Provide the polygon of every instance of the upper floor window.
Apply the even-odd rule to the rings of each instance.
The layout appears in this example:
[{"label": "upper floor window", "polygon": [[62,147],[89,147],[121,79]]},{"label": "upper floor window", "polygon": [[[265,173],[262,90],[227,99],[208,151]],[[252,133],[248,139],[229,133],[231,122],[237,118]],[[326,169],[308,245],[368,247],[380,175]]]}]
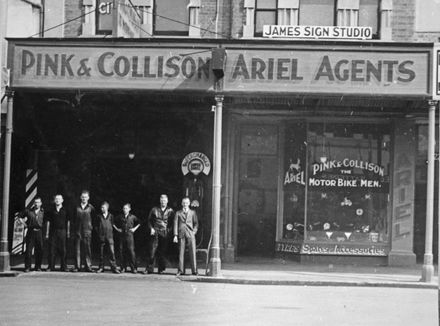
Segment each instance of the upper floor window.
[{"label": "upper floor window", "polygon": [[299,23],[300,25],[319,26],[333,26],[335,23],[335,0],[302,0],[300,4]]},{"label": "upper floor window", "polygon": [[262,36],[263,28],[264,25],[296,25],[319,26],[367,26],[372,28],[373,32],[373,38],[377,38],[379,31],[379,23],[381,15],[381,11],[389,10],[388,5],[384,5],[387,0],[245,0],[244,5],[246,20],[243,31],[243,37]]},{"label": "upper floor window", "polygon": [[113,12],[114,8],[113,1],[109,0],[97,0],[97,7],[95,12],[96,16],[96,34],[107,35],[111,35],[113,31]]},{"label": "upper floor window", "polygon": [[261,36],[263,31],[263,25],[298,25],[298,12],[299,0],[256,0],[255,9],[255,36]]},{"label": "upper floor window", "polygon": [[[190,16],[190,0],[156,0],[154,7],[154,22],[153,31],[155,35],[167,35],[186,36],[189,34]],[[194,22],[196,16],[192,12],[191,18]]]}]

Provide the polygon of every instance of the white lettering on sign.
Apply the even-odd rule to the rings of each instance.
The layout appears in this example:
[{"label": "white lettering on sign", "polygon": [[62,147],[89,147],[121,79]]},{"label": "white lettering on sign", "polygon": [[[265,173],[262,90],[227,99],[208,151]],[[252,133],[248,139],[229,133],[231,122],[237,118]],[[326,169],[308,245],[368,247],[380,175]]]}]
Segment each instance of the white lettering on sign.
[{"label": "white lettering on sign", "polygon": [[[376,164],[366,161],[349,159],[345,158],[344,160],[340,161],[331,160],[324,163],[314,163],[312,166],[312,171],[314,176],[319,172],[323,172],[331,169],[340,168],[356,168],[365,170],[376,173],[380,176],[384,176],[384,168]],[[348,174],[345,170],[344,174]]]},{"label": "white lettering on sign", "polygon": [[113,6],[113,2],[101,2],[98,7],[99,14],[104,14],[102,15],[110,14]]},{"label": "white lettering on sign", "polygon": [[371,39],[373,34],[371,27],[350,26],[319,26],[287,25],[263,25],[263,37],[276,38],[297,38],[330,39]]},{"label": "white lettering on sign", "polygon": [[336,244],[337,245],[303,244],[301,247],[301,254],[308,254],[337,255],[350,255],[373,256],[387,256],[387,251],[384,247],[370,246],[351,246]]},{"label": "white lettering on sign", "polygon": [[211,168],[211,164],[209,158],[205,154],[198,152],[192,152],[185,156],[182,162],[181,167],[183,175],[187,175],[190,172],[196,176],[202,172],[206,175],[210,174],[209,173]]}]

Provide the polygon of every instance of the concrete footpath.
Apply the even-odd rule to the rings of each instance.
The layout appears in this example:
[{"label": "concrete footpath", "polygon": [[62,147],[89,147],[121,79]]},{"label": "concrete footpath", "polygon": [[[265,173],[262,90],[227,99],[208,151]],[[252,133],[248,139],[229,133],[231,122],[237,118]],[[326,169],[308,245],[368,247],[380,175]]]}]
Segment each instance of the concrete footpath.
[{"label": "concrete footpath", "polygon": [[[101,274],[79,273],[82,277],[92,277],[138,278],[147,277],[153,279],[166,279],[173,278],[181,281],[238,284],[269,285],[321,286],[348,286],[381,287],[418,288],[438,289],[438,272],[436,267],[432,282],[428,283],[421,281],[422,264],[409,267],[371,266],[343,265],[325,265],[307,264],[279,259],[243,258],[232,264],[222,264],[221,277],[211,277],[206,275],[205,269],[199,267],[199,276],[188,275],[176,277],[174,275],[178,271],[174,268],[167,268],[165,275],[153,274],[149,275],[124,273],[119,275],[109,273]],[[74,273],[61,273],[41,272],[23,273],[24,265],[21,261],[15,261],[11,268],[11,272],[0,276],[28,276],[45,274],[45,277],[56,273],[58,278],[63,275],[67,277],[75,275]],[[140,266],[139,270],[143,271],[144,267]],[[200,267],[204,266],[199,262]]]},{"label": "concrete footpath", "polygon": [[217,277],[199,276],[195,281],[218,283],[250,284],[277,285],[320,286],[353,286],[386,287],[417,288],[438,289],[437,267],[432,282],[428,283],[420,281],[421,277],[422,265],[418,265],[407,267],[369,266],[339,265],[325,265],[305,264],[277,259],[259,259],[255,260],[251,259],[244,259],[233,264],[223,264],[221,277]]}]

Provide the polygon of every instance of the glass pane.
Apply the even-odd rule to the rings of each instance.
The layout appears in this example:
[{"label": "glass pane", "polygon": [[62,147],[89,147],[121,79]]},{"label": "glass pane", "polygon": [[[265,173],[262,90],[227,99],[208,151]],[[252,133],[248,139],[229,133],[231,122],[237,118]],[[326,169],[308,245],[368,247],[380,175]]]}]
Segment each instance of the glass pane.
[{"label": "glass pane", "polygon": [[272,155],[277,154],[277,142],[278,138],[277,133],[277,128],[270,126],[260,126],[256,127],[254,126],[252,127],[244,127],[242,131],[241,145],[241,149],[242,153],[248,154],[267,155]]},{"label": "glass pane", "polygon": [[372,27],[373,33],[374,34],[378,33],[377,32],[378,26],[378,0],[360,0],[359,19],[359,26],[363,26]]},{"label": "glass pane", "polygon": [[113,29],[113,4],[107,0],[98,0],[97,3],[97,23],[96,30],[97,34],[111,34],[111,33]]},{"label": "glass pane", "polygon": [[334,24],[335,4],[335,0],[311,0],[307,1],[301,1],[300,6],[299,21],[300,25],[321,26],[333,26]]},{"label": "glass pane", "polygon": [[329,125],[316,123],[310,125],[308,133],[308,182],[307,205],[307,239],[312,241],[384,243],[388,241],[388,209],[390,149],[390,139],[389,128],[385,126],[342,124],[333,124]]},{"label": "glass pane", "polygon": [[189,30],[188,24],[189,22],[189,17],[188,8],[189,0],[161,0],[155,2],[155,12],[156,12],[154,29],[155,33],[162,34],[186,34]]},{"label": "glass pane", "polygon": [[304,234],[304,223],[305,191],[306,149],[306,124],[303,122],[289,124],[286,128],[285,137],[285,157],[283,175],[284,205],[283,215],[283,239],[287,239],[297,241],[303,240]]},{"label": "glass pane", "polygon": [[274,0],[257,0],[256,3],[256,8],[259,9],[276,9],[277,6],[276,3],[278,1]]},{"label": "glass pane", "polygon": [[273,11],[262,11],[256,12],[256,20],[255,33],[262,33],[263,31],[263,26],[266,25],[272,25],[276,24],[276,12],[275,10]]}]

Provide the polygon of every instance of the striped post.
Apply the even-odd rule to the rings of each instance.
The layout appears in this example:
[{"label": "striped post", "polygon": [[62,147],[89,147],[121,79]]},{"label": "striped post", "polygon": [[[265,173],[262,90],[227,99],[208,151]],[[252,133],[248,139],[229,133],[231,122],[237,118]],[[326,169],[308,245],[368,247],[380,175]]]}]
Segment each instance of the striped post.
[{"label": "striped post", "polygon": [[38,173],[36,169],[27,169],[26,172],[26,192],[25,207],[27,208],[31,208],[35,198],[37,195],[37,187]]},{"label": "striped post", "polygon": [[[15,213],[14,220],[14,231],[12,245],[12,254],[16,255],[20,255],[24,253],[25,249],[25,244],[24,240],[26,235],[26,230],[21,222],[19,218],[19,213]],[[38,173],[36,169],[26,169],[26,184],[25,191],[26,195],[25,202],[25,208],[31,208],[37,194],[37,189]]]}]

